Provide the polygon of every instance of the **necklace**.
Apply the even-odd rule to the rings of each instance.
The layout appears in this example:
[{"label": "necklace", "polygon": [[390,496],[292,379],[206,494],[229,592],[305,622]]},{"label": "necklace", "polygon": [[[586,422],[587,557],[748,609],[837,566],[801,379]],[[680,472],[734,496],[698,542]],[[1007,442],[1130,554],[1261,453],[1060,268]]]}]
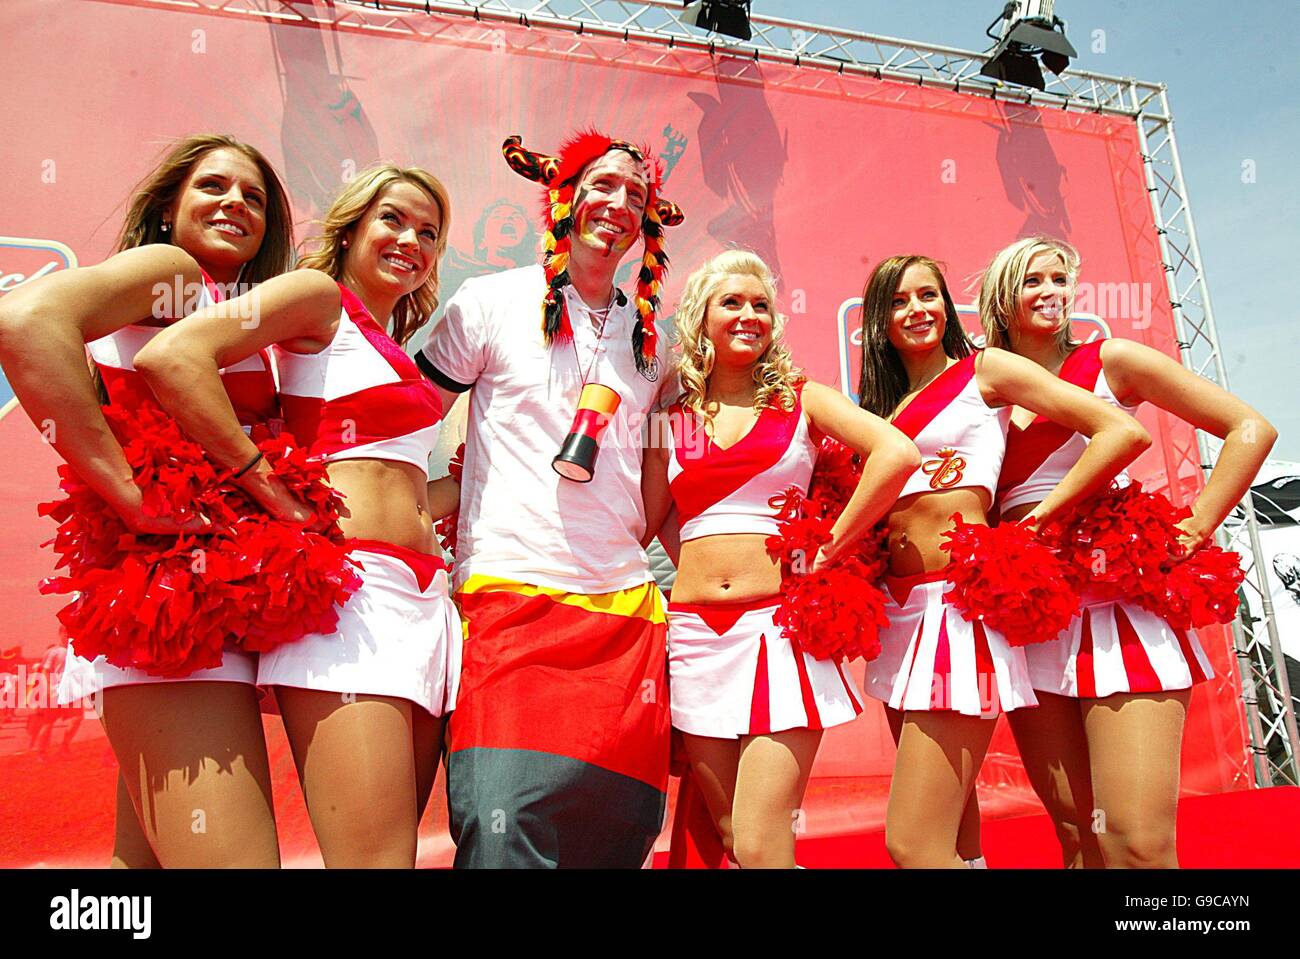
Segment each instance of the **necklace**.
[{"label": "necklace", "polygon": [[575,365],[581,377],[581,384],[584,389],[587,384],[591,373],[597,363],[610,313],[617,299],[617,291],[611,294],[610,302],[605,308],[598,310],[587,307],[584,301],[581,308],[587,312],[594,319],[599,317],[599,324],[595,348],[585,371],[582,367],[575,336],[571,340],[575,361]]}]

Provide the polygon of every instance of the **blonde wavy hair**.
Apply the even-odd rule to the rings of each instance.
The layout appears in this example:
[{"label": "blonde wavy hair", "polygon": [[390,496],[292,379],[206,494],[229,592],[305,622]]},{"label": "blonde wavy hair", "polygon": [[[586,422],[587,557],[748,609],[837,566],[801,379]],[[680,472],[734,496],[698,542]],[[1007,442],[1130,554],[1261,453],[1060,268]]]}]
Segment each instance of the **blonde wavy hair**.
[{"label": "blonde wavy hair", "polygon": [[709,416],[705,409],[708,392],[708,382],[715,360],[714,346],[706,334],[706,321],[709,302],[725,278],[733,276],[752,276],[760,281],[768,300],[773,322],[771,343],[752,368],[755,387],[754,410],[760,411],[774,402],[786,411],[793,410],[796,400],[795,387],[804,381],[803,373],[794,367],[790,354],[782,339],[787,319],[776,310],[776,289],[774,277],[763,260],[749,250],[733,249],[710,258],[689,276],[674,321],[680,349],[679,369],[683,390],[683,406],[707,420]]},{"label": "blonde wavy hair", "polygon": [[1054,253],[1060,257],[1069,279],[1061,322],[1057,332],[1057,345],[1063,354],[1068,354],[1073,348],[1070,317],[1073,307],[1080,266],[1080,257],[1076,249],[1064,241],[1045,236],[1034,236],[1018,240],[997,253],[984,272],[979,286],[978,299],[980,318],[987,346],[1007,349],[1011,348],[1010,330],[1019,309],[1019,297],[1031,260],[1041,253]]},{"label": "blonde wavy hair", "polygon": [[438,207],[442,220],[435,246],[434,266],[425,282],[413,292],[400,298],[393,311],[391,335],[402,346],[430,319],[438,304],[439,272],[440,262],[447,248],[451,225],[451,204],[447,189],[434,175],[418,167],[403,168],[384,162],[365,169],[346,185],[327,211],[322,222],[323,232],[309,241],[315,247],[298,258],[298,268],[318,269],[337,281],[342,279],[345,254],[344,239],[376,201],[385,188],[395,183],[408,182],[424,191]]}]

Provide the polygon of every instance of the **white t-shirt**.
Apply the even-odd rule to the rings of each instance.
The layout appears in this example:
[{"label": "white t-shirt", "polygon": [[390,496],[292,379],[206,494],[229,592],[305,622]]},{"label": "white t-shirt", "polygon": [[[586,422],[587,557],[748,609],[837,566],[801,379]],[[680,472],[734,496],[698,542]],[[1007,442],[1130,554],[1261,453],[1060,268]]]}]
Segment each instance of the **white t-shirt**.
[{"label": "white t-shirt", "polygon": [[[636,370],[630,336],[639,318],[631,299],[611,308],[601,337],[581,296],[570,286],[564,288],[574,339],[547,347],[542,334],[542,301],[547,286],[541,265],[466,280],[448,303],[443,318],[422,349],[443,387],[457,392],[473,386],[468,417],[455,576],[457,586],[476,573],[584,594],[603,593],[636,586],[652,580],[645,551],[638,544],[646,523],[640,488],[643,431],[669,369],[666,336],[659,337],[658,361],[649,378]],[[601,438],[592,481],[583,484],[560,477],[550,465],[571,429],[585,375],[585,382],[609,386],[622,400]]]}]

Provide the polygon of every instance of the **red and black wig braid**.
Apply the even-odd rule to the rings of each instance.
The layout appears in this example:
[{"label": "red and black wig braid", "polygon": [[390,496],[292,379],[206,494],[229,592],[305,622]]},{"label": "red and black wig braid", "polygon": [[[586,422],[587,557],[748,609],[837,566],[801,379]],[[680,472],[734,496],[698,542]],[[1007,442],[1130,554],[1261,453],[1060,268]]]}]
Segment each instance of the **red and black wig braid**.
[{"label": "red and black wig braid", "polygon": [[645,247],[638,276],[636,303],[641,322],[634,328],[632,338],[634,355],[638,370],[645,373],[655,360],[657,347],[657,332],[655,321],[664,279],[669,261],[663,244],[663,227],[679,225],[685,217],[674,202],[654,196],[648,204],[643,218],[642,231]]},{"label": "red and black wig braid", "polygon": [[655,359],[657,351],[657,332],[655,320],[663,278],[668,260],[663,247],[663,233],[656,204],[649,204],[643,217],[642,230],[645,247],[638,276],[635,302],[641,321],[634,326],[632,333],[633,354],[639,371],[646,372]]},{"label": "red and black wig braid", "polygon": [[573,207],[574,180],[549,191],[548,227],[544,236],[544,270],[548,288],[543,301],[543,330],[546,343],[550,346],[555,340],[566,341],[572,339],[572,331],[563,290],[571,281],[567,268],[573,227]]}]

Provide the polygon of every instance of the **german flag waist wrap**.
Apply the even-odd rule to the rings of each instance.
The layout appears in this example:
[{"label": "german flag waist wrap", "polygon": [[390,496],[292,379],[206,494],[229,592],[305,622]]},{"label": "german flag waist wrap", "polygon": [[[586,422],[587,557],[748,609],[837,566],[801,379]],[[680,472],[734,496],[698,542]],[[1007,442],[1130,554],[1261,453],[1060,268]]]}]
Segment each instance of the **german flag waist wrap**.
[{"label": "german flag waist wrap", "polygon": [[474,574],[458,593],[466,634],[458,703],[451,722],[448,780],[452,832],[459,866],[640,866],[660,828],[666,798],[670,745],[666,657],[667,620],[661,595],[653,582],[605,594],[580,594]]}]

